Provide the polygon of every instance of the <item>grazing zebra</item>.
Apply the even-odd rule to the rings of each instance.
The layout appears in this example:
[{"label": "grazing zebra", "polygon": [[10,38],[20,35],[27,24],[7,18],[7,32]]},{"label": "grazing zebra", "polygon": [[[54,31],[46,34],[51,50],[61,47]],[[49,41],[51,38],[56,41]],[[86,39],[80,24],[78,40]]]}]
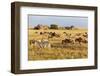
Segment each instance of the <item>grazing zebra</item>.
[{"label": "grazing zebra", "polygon": [[50,49],[50,44],[48,40],[46,39],[44,39],[41,41],[43,48],[49,47]]},{"label": "grazing zebra", "polygon": [[51,46],[48,40],[44,39],[42,40],[36,40],[35,42],[35,46],[39,47],[40,48],[44,48],[49,47],[50,49]]},{"label": "grazing zebra", "polygon": [[38,48],[43,48],[42,43],[41,45],[41,40],[35,40],[35,46],[40,47]]}]

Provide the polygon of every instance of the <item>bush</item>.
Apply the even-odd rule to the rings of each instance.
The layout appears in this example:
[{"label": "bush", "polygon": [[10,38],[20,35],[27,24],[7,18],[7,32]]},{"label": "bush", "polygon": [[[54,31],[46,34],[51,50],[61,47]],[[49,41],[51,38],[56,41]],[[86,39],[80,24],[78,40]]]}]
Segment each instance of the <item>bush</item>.
[{"label": "bush", "polygon": [[58,25],[54,24],[51,24],[50,27],[50,29],[58,29]]}]

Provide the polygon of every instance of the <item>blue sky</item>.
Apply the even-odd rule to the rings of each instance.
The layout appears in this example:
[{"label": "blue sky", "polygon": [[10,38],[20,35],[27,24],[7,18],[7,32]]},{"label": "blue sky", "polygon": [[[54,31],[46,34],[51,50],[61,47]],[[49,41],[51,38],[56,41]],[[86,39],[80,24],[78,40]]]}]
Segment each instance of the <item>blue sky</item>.
[{"label": "blue sky", "polygon": [[60,26],[68,26],[75,25],[73,26],[78,27],[87,28],[88,26],[88,17],[79,17],[75,16],[77,17],[73,16],[51,16],[37,15],[30,15],[28,16],[29,22],[28,23],[29,27],[33,27],[39,24],[47,25],[50,26],[50,24],[56,24]]}]

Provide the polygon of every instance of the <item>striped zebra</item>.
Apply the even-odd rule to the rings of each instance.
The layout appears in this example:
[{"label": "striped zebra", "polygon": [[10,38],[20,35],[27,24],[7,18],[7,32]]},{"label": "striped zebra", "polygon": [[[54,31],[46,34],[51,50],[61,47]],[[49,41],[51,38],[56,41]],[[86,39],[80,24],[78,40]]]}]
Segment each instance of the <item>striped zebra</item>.
[{"label": "striped zebra", "polygon": [[35,42],[35,46],[39,47],[40,48],[50,48],[51,46],[48,40],[44,39],[42,40],[36,40]]}]

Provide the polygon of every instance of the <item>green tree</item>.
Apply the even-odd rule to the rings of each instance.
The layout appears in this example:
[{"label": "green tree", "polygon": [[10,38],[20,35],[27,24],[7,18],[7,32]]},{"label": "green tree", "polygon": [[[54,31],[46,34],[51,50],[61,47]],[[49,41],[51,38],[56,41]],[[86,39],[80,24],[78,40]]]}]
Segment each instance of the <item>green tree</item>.
[{"label": "green tree", "polygon": [[54,24],[51,24],[50,27],[50,29],[58,29],[58,25]]}]

